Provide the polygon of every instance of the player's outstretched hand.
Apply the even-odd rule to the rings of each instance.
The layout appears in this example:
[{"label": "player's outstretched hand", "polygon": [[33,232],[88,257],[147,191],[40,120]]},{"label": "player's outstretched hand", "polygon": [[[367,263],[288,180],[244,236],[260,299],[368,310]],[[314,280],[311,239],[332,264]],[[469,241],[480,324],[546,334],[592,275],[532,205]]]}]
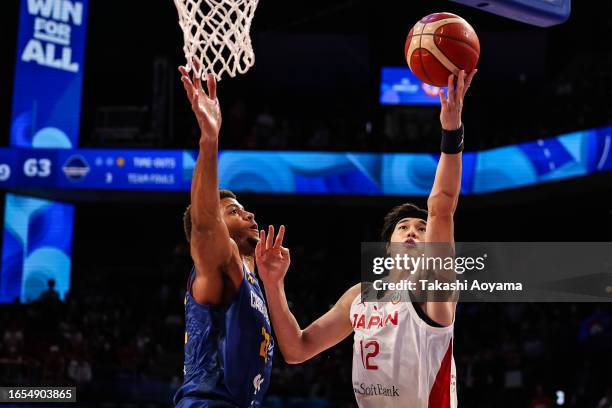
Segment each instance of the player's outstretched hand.
[{"label": "player's outstretched hand", "polygon": [[285,230],[284,224],[280,226],[276,239],[274,239],[274,228],[271,224],[268,229],[268,236],[264,230],[260,230],[260,239],[255,249],[256,263],[258,269],[258,273],[265,285],[273,284],[282,282],[290,264],[290,256],[289,249],[282,246]]},{"label": "player's outstretched hand", "polygon": [[180,66],[178,70],[182,73],[181,80],[183,84],[188,98],[199,125],[201,133],[201,137],[205,140],[213,141],[218,139],[219,132],[221,124],[221,113],[216,92],[216,79],[212,74],[208,74],[207,79],[207,86],[208,94],[202,89],[202,85],[199,76],[195,73],[200,71],[199,61],[193,59],[194,70],[192,79],[185,66]]},{"label": "player's outstretched hand", "polygon": [[449,75],[448,82],[447,95],[445,95],[444,90],[440,90],[441,109],[440,118],[442,129],[451,131],[458,129],[461,125],[462,119],[461,119],[463,103],[465,95],[477,71],[475,68],[469,75],[466,75],[465,71],[461,70],[458,76]]}]

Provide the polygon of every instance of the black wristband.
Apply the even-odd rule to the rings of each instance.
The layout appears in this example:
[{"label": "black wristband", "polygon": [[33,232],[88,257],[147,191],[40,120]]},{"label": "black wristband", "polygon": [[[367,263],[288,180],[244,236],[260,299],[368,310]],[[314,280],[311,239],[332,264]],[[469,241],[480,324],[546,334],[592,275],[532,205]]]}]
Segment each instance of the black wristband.
[{"label": "black wristband", "polygon": [[441,144],[440,148],[443,153],[448,154],[457,154],[463,151],[464,147],[464,128],[463,123],[457,130],[449,131],[442,129],[442,133]]}]

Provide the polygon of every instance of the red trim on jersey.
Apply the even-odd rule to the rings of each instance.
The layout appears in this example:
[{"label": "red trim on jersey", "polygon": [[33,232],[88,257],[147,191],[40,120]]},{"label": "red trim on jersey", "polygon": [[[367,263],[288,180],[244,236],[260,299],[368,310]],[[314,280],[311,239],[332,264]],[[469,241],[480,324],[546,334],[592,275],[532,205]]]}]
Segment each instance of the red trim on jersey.
[{"label": "red trim on jersey", "polygon": [[429,396],[428,408],[450,408],[451,406],[450,384],[451,378],[452,352],[452,338],[446,353],[442,361],[434,383]]}]

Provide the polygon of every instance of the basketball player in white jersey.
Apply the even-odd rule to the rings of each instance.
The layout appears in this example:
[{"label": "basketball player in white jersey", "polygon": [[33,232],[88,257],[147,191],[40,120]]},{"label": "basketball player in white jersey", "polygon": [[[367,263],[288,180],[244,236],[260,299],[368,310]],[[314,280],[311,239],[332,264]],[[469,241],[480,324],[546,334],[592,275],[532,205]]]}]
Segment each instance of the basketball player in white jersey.
[{"label": "basketball player in white jersey", "polygon": [[[282,245],[285,228],[281,226],[275,240],[274,229],[271,225],[267,234],[260,230],[260,240],[256,248],[256,259],[258,270],[264,284],[277,342],[286,361],[291,364],[298,364],[313,357],[354,333],[353,386],[356,399],[360,407],[452,408],[457,406],[456,383],[453,355],[453,327],[455,316],[456,301],[421,302],[403,301],[377,302],[363,301],[359,283],[348,289],[331,309],[305,329],[301,329],[289,309],[284,290],[284,278],[290,262],[289,250]],[[447,243],[450,247],[454,246],[454,215],[460,190],[462,168],[463,128],[461,114],[464,97],[476,70],[467,75],[462,70],[457,77],[449,76],[447,96],[441,91],[442,153],[438,165],[432,190],[427,202],[428,212],[408,203],[394,208],[385,218],[383,237],[387,242],[414,244],[421,242]]]}]

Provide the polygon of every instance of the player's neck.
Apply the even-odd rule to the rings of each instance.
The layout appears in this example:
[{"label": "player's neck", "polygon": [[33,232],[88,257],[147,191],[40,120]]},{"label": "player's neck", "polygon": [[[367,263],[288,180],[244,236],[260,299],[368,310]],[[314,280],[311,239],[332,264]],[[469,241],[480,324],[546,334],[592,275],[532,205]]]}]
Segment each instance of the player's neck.
[{"label": "player's neck", "polygon": [[241,254],[242,261],[244,265],[246,265],[249,271],[253,273],[255,273],[255,260],[254,256],[248,255],[243,255]]},{"label": "player's neck", "polygon": [[399,269],[395,269],[395,268],[391,270],[390,271],[387,280],[391,282],[398,282],[403,279],[408,279],[412,276],[409,270]]}]

